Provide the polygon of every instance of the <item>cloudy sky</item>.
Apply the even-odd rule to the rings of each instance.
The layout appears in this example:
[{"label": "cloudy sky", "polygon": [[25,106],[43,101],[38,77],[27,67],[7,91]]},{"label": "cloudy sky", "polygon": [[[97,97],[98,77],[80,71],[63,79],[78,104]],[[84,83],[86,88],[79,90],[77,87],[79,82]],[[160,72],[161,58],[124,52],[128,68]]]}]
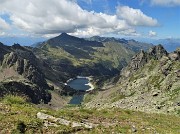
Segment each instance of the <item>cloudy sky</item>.
[{"label": "cloudy sky", "polygon": [[179,25],[180,27],[180,0],[0,0],[0,37],[9,37],[13,36],[24,37],[40,37],[47,38],[55,36],[63,32],[82,37],[85,37],[97,35],[105,36],[126,37],[137,38],[135,37],[144,38],[180,38]]}]

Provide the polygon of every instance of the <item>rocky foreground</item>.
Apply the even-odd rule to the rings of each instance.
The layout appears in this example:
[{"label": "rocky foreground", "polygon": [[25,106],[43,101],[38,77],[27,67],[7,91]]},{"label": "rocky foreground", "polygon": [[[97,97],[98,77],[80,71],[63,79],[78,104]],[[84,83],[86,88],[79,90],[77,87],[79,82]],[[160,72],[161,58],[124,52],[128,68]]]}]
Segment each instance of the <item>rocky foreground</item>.
[{"label": "rocky foreground", "polygon": [[101,110],[93,109],[87,109],[83,107],[65,107],[59,110],[43,109],[37,108],[36,105],[33,105],[26,102],[25,99],[17,96],[7,96],[0,101],[0,133],[4,134],[11,133],[27,133],[27,134],[31,133],[38,134],[65,134],[63,133],[69,134],[73,133],[80,134],[97,134],[106,133],[110,134],[123,133],[121,134],[128,133],[147,133],[145,134],[152,133],[160,134],[163,133],[170,133],[177,134],[180,132],[179,129],[180,117],[172,115],[154,114],[149,114],[135,111],[119,109],[119,108],[109,108]]}]

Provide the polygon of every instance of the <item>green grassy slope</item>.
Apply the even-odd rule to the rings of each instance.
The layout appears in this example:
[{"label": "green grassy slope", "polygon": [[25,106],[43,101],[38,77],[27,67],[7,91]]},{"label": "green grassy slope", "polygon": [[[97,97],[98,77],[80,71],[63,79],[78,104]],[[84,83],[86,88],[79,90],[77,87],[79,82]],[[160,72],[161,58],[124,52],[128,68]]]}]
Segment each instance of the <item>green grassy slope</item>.
[{"label": "green grassy slope", "polygon": [[[127,110],[117,109],[118,108],[100,110],[92,109],[85,109],[82,107],[67,107],[57,111],[52,110],[48,109],[40,109],[31,104],[26,103],[24,99],[20,97],[14,96],[7,96],[0,101],[0,133],[30,133],[58,133],[62,134],[67,133],[78,133],[90,134],[113,133],[130,133],[135,132],[140,134],[143,133],[149,134],[152,133],[167,133],[178,134],[180,131],[179,125],[180,121],[180,117],[176,116],[159,114],[149,114]],[[51,115],[55,117],[62,117],[67,120],[71,120],[81,122],[87,121],[97,125],[93,129],[89,129],[82,127],[72,127],[59,124],[49,119],[43,121],[36,116],[38,112],[42,112]],[[52,126],[44,127],[43,122],[49,122],[49,124],[53,123],[57,125],[56,127]]]}]

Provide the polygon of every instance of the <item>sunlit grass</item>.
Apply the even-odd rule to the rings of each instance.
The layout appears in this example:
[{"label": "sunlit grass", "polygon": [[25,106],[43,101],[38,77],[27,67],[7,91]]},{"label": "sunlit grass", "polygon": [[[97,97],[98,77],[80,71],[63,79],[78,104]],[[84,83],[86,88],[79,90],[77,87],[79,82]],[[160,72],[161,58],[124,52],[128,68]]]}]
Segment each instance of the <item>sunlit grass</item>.
[{"label": "sunlit grass", "polygon": [[[20,133],[21,131],[25,131],[25,133],[82,133],[89,134],[113,133],[111,132],[118,133],[132,133],[132,127],[134,126],[136,130],[136,133],[155,133],[153,132],[162,133],[169,133],[178,134],[180,129],[179,127],[180,121],[180,117],[178,116],[159,114],[149,114],[141,112],[129,110],[126,110],[115,108],[98,110],[94,108],[95,109],[87,109],[82,106],[75,107],[75,106],[66,107],[60,110],[54,111],[56,110],[44,109],[36,108],[36,106],[25,102],[25,99],[17,96],[7,96],[0,101],[0,133]],[[43,127],[43,120],[37,119],[36,115],[39,111],[53,116],[63,118],[67,120],[74,121],[82,122],[86,121],[98,125],[94,128],[89,130],[82,127],[78,128],[73,128],[69,126],[65,126],[60,124],[58,127],[49,127],[47,128]]]}]

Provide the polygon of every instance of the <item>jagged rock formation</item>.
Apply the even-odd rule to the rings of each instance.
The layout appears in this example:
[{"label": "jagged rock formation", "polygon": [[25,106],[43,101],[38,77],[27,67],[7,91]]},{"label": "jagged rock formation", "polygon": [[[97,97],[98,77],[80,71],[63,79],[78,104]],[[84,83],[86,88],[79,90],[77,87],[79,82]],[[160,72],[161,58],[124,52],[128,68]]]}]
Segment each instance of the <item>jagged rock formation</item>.
[{"label": "jagged rock formation", "polygon": [[143,111],[148,112],[155,112],[168,113],[179,114],[180,108],[180,64],[180,60],[179,49],[172,53],[168,54],[166,50],[160,45],[154,47],[147,52],[142,51],[133,57],[132,60],[128,66],[122,70],[119,81],[114,87],[107,90],[101,92],[96,96],[90,102],[85,105],[91,107],[117,107],[130,109]]},{"label": "jagged rock formation", "polygon": [[1,43],[0,46],[0,52],[1,50],[0,57],[0,87],[2,91],[0,94],[0,96],[4,96],[6,94],[10,93],[28,96],[33,103],[38,103],[43,100],[46,104],[50,99],[50,95],[47,90],[49,89],[49,87],[45,79],[44,74],[43,74],[38,66],[38,60],[34,54],[32,52],[18,44],[14,44],[13,46],[6,46]]},{"label": "jagged rock formation", "polygon": [[138,69],[142,67],[151,60],[154,59],[154,60],[158,60],[162,58],[163,56],[167,56],[168,54],[166,50],[164,49],[162,45],[157,45],[159,46],[155,46],[149,49],[148,52],[146,52],[143,50],[142,50],[134,56],[133,57],[131,60],[130,65],[129,63],[128,67],[124,68],[121,72],[121,75],[127,77],[131,74],[131,72],[137,71]]}]

